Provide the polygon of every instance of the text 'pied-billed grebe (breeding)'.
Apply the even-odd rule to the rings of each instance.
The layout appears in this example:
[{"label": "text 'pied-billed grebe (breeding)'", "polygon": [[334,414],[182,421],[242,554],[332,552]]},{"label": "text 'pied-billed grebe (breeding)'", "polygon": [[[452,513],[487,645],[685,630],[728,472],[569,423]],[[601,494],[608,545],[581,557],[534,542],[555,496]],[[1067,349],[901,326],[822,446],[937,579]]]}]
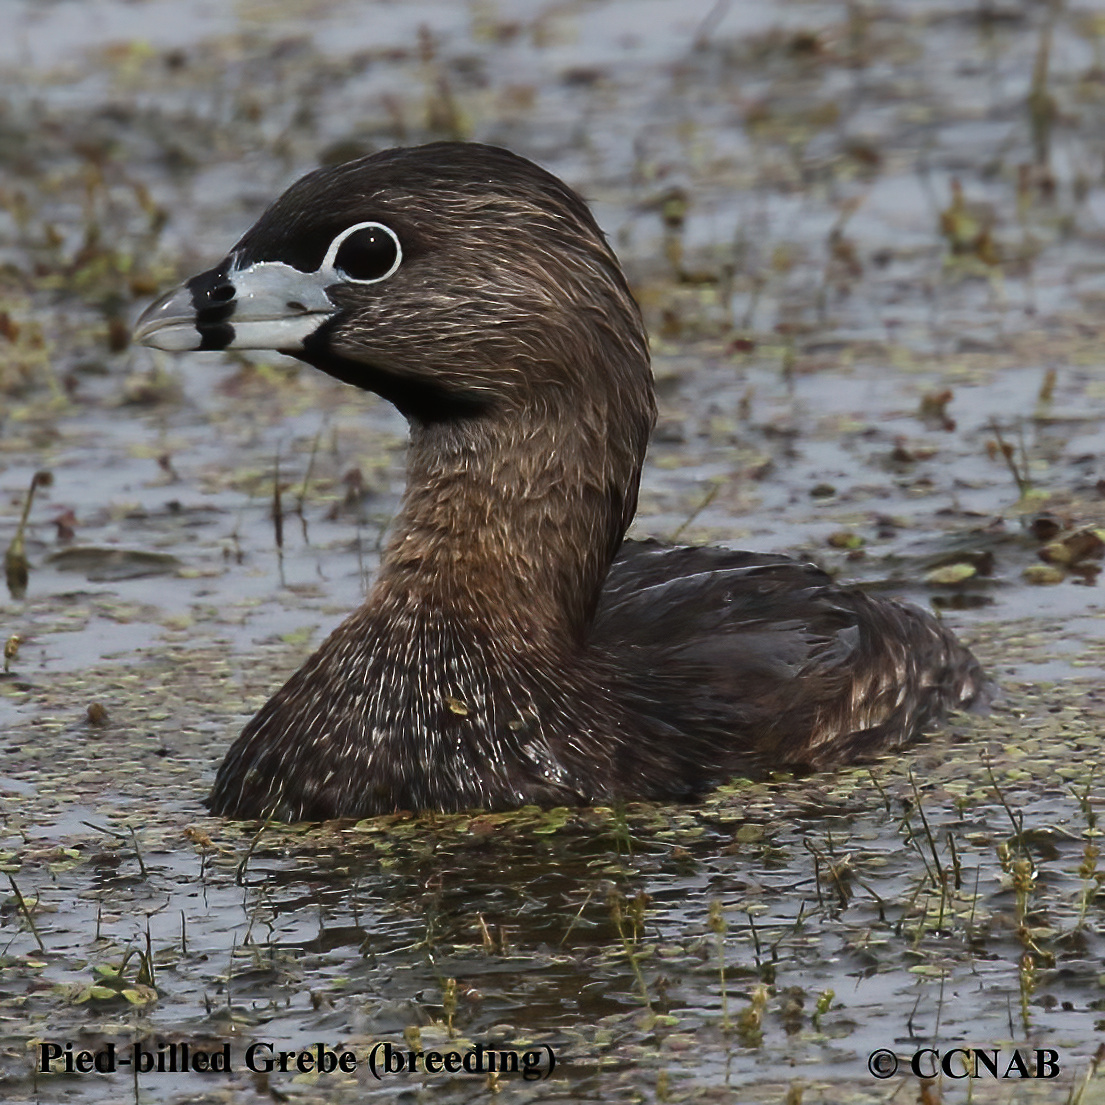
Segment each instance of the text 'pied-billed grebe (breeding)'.
[{"label": "text 'pied-billed grebe (breeding)'", "polygon": [[218,265],[155,302],[138,321],[137,340],[165,350],[267,349],[285,353],[392,402],[410,422],[407,487],[370,595],[251,720],[220,766],[209,804],[216,814],[289,820],[363,816],[396,810],[583,804],[634,798],[687,798],[729,774],[761,765],[823,767],[867,757],[909,740],[946,712],[976,699],[984,680],[972,655],[928,613],[833,584],[821,570],[780,556],[626,540],[655,409],[647,340],[639,311],[615,256],[582,198],[549,173],[508,151],[476,144],[441,143],[383,152],[305,176],[276,201]]}]

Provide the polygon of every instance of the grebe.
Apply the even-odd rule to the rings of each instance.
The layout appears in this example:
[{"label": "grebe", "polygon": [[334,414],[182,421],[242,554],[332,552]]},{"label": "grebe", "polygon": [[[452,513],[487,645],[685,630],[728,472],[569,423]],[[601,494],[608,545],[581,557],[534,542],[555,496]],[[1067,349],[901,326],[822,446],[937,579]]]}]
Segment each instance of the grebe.
[{"label": "grebe", "polygon": [[501,148],[452,142],[386,151],[309,174],[283,193],[219,264],[153,303],[138,321],[136,340],[164,350],[268,349],[287,354],[394,403],[410,424],[407,486],[370,594],[245,727],[219,769],[208,804],[216,815],[289,820],[361,817],[399,809],[454,810],[692,797],[733,772],[794,764],[821,768],[875,755],[912,739],[949,710],[975,701],[985,681],[974,657],[927,612],[833,584],[821,570],[783,556],[622,540],[636,509],[639,476],[656,413],[647,341],[640,314],[617,260],[582,198],[547,171]]}]

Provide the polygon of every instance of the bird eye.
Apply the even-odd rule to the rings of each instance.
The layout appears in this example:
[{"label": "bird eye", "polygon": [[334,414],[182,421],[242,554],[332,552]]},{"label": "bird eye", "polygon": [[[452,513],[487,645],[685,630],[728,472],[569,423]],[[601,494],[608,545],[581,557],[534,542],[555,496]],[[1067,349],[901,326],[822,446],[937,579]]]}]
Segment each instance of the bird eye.
[{"label": "bird eye", "polygon": [[369,222],[350,227],[335,238],[330,247],[324,267],[331,266],[347,280],[365,283],[377,282],[391,276],[398,268],[402,259],[402,249],[397,235],[389,228],[379,223]]}]

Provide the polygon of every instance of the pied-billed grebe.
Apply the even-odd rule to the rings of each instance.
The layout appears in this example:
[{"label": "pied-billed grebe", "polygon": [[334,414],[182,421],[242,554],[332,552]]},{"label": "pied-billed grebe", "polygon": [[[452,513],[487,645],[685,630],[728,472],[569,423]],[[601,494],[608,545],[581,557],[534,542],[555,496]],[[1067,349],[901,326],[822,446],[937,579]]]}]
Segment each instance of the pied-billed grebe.
[{"label": "pied-billed grebe", "polygon": [[208,804],[216,814],[289,820],[363,816],[399,809],[460,809],[692,796],[725,775],[760,764],[826,766],[868,756],[910,739],[946,711],[976,699],[983,679],[974,657],[927,613],[832,584],[822,571],[781,556],[625,541],[655,410],[647,341],[640,314],[615,257],[582,198],[549,173],[508,151],[476,144],[440,143],[392,150],[304,176],[273,204],[220,264],[155,302],[138,321],[137,340],[167,350],[271,349],[288,354],[394,403],[411,424],[407,488],[371,593],[248,724],[222,763]]}]

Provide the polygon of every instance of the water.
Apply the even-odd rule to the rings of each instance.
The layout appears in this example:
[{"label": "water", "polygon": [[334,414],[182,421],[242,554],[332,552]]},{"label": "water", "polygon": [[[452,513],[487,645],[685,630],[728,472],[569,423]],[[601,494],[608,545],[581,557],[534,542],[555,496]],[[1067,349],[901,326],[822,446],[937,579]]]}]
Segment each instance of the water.
[{"label": "water", "polygon": [[[0,628],[22,639],[0,684],[0,863],[15,881],[0,906],[0,1083],[13,1101],[256,1100],[274,1092],[303,1101],[481,1099],[492,1091],[485,1076],[406,1075],[378,1085],[362,1061],[353,1075],[252,1075],[243,1059],[250,1041],[351,1048],[552,1047],[559,1066],[547,1082],[501,1077],[497,1100],[877,1101],[919,1093],[910,1075],[881,1083],[866,1070],[873,1049],[1056,1047],[1062,1060],[1056,1081],[974,1081],[973,1101],[1066,1101],[1087,1074],[1102,1031],[1101,861],[1087,851],[1101,807],[1102,625],[1095,571],[1035,586],[1043,514],[1063,533],[1103,524],[1099,478],[1105,395],[1098,368],[1102,265],[1100,11],[1068,4],[1054,26],[1049,91],[1059,106],[1040,168],[1027,101],[1046,11],[900,0],[879,5],[780,3],[409,4],[137,2],[39,3],[3,2],[0,248],[7,347],[0,365],[0,540],[10,541],[33,473],[52,471],[30,514],[28,598],[0,602]],[[363,595],[403,482],[404,422],[383,403],[274,358],[166,357],[120,346],[119,336],[154,291],[218,259],[281,188],[320,159],[454,134],[511,145],[581,188],[624,259],[650,324],[662,408],[634,533],[800,554],[865,585],[931,604],[975,647],[1002,686],[996,708],[871,769],[731,785],[696,806],[415,818],[262,830],[207,818],[201,803],[221,754],[246,718]],[[233,1050],[229,1075],[35,1075],[33,1040],[128,1047],[135,1038]],[[87,553],[79,570],[64,558],[72,546],[168,556],[159,575],[130,573],[140,558]],[[988,568],[956,588],[925,583],[926,572],[958,558]],[[678,188],[687,202],[682,229],[664,228],[661,203]],[[285,485],[283,549],[271,523],[275,467]],[[941,233],[957,180],[969,209]],[[943,1078],[944,1101],[966,1100],[967,1084]],[[1012,444],[1020,489],[996,443]]]}]

